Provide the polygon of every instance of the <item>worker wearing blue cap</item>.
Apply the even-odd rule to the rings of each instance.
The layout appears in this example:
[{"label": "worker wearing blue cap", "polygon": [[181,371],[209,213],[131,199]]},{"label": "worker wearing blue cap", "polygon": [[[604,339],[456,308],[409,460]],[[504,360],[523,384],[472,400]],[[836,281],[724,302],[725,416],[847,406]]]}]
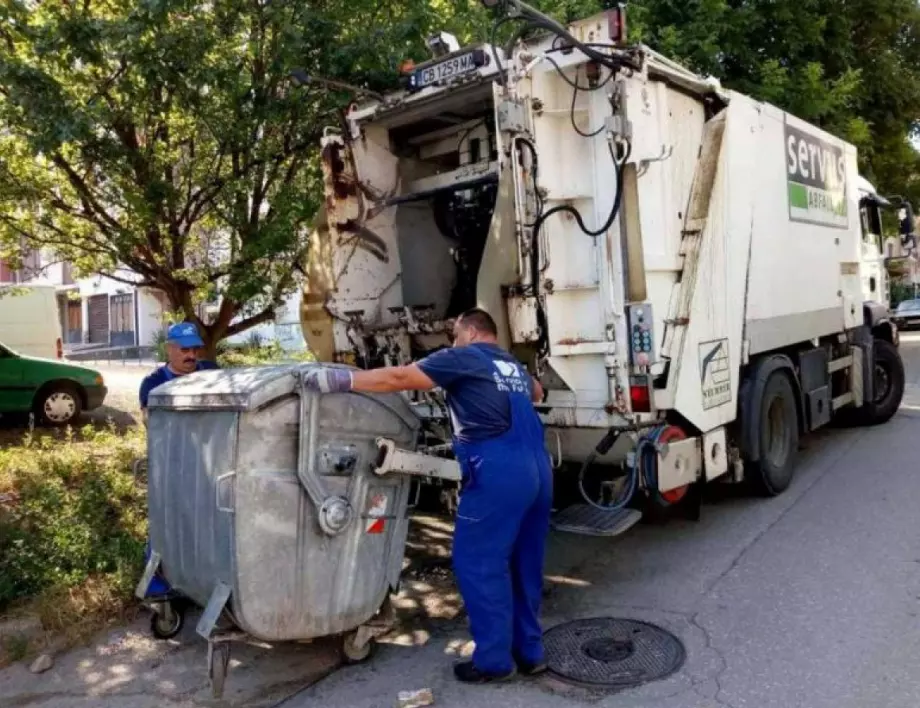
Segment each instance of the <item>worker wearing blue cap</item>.
[{"label": "worker wearing blue cap", "polygon": [[166,345],[167,363],[160,367],[143,379],[139,394],[141,410],[146,423],[148,401],[150,392],[157,387],[175,378],[202,370],[220,368],[214,363],[200,358],[204,343],[195,324],[190,322],[181,322],[168,327]]},{"label": "worker wearing blue cap", "polygon": [[[195,324],[188,322],[171,325],[167,331],[166,347],[167,363],[159,367],[143,379],[139,394],[142,413],[146,425],[148,400],[151,391],[161,385],[176,378],[202,370],[219,368],[216,363],[200,358],[204,343]],[[147,590],[147,597],[165,595],[170,591],[170,586],[158,573],[153,578]],[[145,563],[150,556],[150,545],[148,541],[145,551]]]}]

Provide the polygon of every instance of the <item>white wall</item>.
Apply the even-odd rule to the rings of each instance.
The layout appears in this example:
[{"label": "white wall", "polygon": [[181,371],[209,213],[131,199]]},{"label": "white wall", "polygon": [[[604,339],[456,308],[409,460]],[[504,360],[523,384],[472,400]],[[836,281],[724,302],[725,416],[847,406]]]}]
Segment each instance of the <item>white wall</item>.
[{"label": "white wall", "polygon": [[[118,281],[117,281],[102,275],[98,275],[88,278],[84,278],[77,281],[79,288],[81,297],[85,298],[95,295],[106,294],[111,295],[119,293],[131,292],[135,287]],[[127,279],[136,278],[138,277],[130,271],[124,270],[117,273],[118,277],[123,277]]]},{"label": "white wall", "polygon": [[254,333],[258,335],[264,344],[276,340],[285,351],[302,351],[306,349],[306,344],[304,339],[300,322],[300,313],[301,293],[299,288],[295,293],[288,297],[277,311],[275,321],[264,324],[251,328],[240,334],[225,340],[231,344],[245,344],[252,338]]},{"label": "white wall", "polygon": [[163,315],[167,308],[165,304],[165,298],[160,292],[145,288],[136,290],[137,305],[136,309],[137,315],[137,330],[138,342],[140,346],[152,346],[158,332],[162,331],[164,327]]}]

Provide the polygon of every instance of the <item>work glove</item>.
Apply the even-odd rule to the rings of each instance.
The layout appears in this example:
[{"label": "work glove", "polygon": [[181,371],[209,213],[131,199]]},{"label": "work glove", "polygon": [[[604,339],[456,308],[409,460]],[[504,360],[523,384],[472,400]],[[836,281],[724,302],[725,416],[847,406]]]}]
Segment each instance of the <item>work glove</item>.
[{"label": "work glove", "polygon": [[304,374],[303,383],[306,388],[323,393],[334,393],[347,392],[352,389],[352,375],[350,371],[343,369],[322,367],[313,369]]}]

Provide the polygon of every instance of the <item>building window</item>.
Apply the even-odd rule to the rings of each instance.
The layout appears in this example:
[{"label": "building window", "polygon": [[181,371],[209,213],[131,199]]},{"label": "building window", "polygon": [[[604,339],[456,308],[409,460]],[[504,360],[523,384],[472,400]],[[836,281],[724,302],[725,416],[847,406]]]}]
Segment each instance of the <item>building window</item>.
[{"label": "building window", "polygon": [[131,293],[111,295],[111,328],[112,332],[133,332],[134,328],[133,297]]}]

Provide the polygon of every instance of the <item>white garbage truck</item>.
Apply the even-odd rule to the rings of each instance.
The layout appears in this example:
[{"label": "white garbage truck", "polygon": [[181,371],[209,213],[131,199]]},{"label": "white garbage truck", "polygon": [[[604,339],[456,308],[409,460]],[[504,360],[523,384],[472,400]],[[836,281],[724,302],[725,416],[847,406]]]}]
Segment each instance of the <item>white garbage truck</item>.
[{"label": "white garbage truck", "polygon": [[[780,495],[791,482],[800,437],[838,419],[857,424],[881,424],[896,414],[905,382],[897,335],[881,295],[873,228],[883,201],[859,174],[855,147],[794,116],[693,73],[645,46],[627,44],[623,7],[564,27],[521,1],[498,2],[497,24],[514,30],[508,42],[461,47],[449,34],[431,38],[432,60],[403,67],[403,89],[350,107],[340,128],[328,130],[321,147],[326,199],[312,242],[302,307],[304,334],[318,358],[366,368],[408,363],[449,344],[451,319],[474,305],[488,310],[499,324],[501,343],[525,362],[547,392],[539,408],[558,481],[580,491],[554,518],[557,529],[610,537],[625,531],[645,512],[684,505],[698,509],[699,491],[708,481],[744,482],[764,495]],[[438,391],[413,396],[412,404],[425,429],[417,452],[435,466],[451,465],[449,420]],[[399,452],[381,441],[381,465]]]}]

